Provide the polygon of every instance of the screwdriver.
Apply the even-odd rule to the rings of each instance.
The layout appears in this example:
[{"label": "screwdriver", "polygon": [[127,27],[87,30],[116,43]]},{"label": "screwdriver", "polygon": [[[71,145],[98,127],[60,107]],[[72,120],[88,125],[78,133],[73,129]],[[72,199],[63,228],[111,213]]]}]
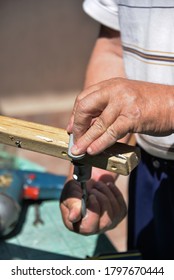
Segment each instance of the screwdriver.
[{"label": "screwdriver", "polygon": [[81,212],[82,218],[85,217],[86,213],[86,212],[87,196],[88,198],[86,183],[91,177],[91,173],[92,167],[89,165],[87,165],[79,162],[79,161],[85,157],[85,154],[78,155],[76,156],[71,153],[71,148],[74,144],[73,138],[73,134],[70,134],[68,150],[68,154],[71,159],[74,166],[73,175],[74,180],[78,181],[80,184],[82,190],[82,194],[81,205],[82,203]]}]

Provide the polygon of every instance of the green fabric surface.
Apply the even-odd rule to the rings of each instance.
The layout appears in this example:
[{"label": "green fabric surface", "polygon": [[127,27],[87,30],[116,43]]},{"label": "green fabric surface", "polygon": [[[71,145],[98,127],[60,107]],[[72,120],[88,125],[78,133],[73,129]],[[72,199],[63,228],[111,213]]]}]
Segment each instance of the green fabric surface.
[{"label": "green fabric surface", "polygon": [[[28,202],[24,202],[19,223],[14,234],[6,239],[1,239],[0,244],[0,259],[75,259],[87,258],[85,256],[92,256],[96,246],[97,235],[87,237],[71,232],[64,226],[59,208],[59,201],[44,201],[38,205],[43,224],[34,225],[33,223],[36,217],[35,208],[37,203]],[[43,167],[23,158],[16,157],[6,152],[1,150],[0,155],[0,168],[12,167],[23,170],[44,171]]]}]

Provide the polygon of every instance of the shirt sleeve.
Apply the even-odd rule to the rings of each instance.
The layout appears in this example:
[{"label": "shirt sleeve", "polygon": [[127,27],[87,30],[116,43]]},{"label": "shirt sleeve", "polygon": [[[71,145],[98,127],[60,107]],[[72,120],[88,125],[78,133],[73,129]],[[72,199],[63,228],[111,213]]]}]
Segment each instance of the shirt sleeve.
[{"label": "shirt sleeve", "polygon": [[115,30],[119,30],[120,28],[119,29],[118,11],[117,0],[85,0],[83,3],[83,8],[85,12],[95,20],[106,26],[111,28]]}]

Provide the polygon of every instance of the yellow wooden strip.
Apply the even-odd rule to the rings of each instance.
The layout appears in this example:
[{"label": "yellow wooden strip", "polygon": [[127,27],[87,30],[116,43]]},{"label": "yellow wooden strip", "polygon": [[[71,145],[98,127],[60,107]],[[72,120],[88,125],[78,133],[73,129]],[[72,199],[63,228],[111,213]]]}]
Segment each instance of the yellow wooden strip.
[{"label": "yellow wooden strip", "polygon": [[[13,146],[24,149],[41,153],[49,155],[67,160],[71,160],[68,155],[68,150],[69,136],[66,131],[66,130],[36,123],[29,122],[4,116],[0,116],[0,141],[1,143]],[[116,143],[116,144],[106,150],[98,155],[92,156],[86,155],[83,160],[79,161],[96,167],[124,175],[128,175],[137,165],[139,163],[140,157],[139,149],[135,147],[120,143]]]}]

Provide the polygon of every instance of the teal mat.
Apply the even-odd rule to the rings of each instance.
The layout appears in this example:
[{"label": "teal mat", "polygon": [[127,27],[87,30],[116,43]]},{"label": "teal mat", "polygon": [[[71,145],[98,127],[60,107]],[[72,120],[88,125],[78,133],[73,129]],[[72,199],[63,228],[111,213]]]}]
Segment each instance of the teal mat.
[{"label": "teal mat", "polygon": [[[63,224],[58,201],[43,201],[39,206],[39,210],[43,224],[33,225],[36,216],[35,209],[36,205],[25,201],[20,220],[17,230],[14,236],[0,242],[0,259],[67,259],[71,258],[80,259],[86,258],[86,256],[92,256],[95,249],[98,236],[89,236],[87,237],[70,232]],[[10,164],[15,168],[23,170],[27,170],[44,171],[44,168],[36,164],[25,159],[12,156],[5,152],[1,151],[0,156],[1,168]]]},{"label": "teal mat", "polygon": [[15,155],[9,153],[4,149],[3,151],[3,146],[5,145],[0,144],[0,167],[1,169],[6,168],[11,168],[23,170],[27,170],[44,171],[45,169],[45,168],[35,163],[23,158],[15,156]]},{"label": "teal mat", "polygon": [[[0,239],[0,259],[51,259],[83,259],[89,257],[96,256],[105,253],[116,253],[115,249],[105,235],[83,236],[70,231],[64,226],[59,207],[59,201],[49,200],[35,203],[33,202],[24,201],[18,225],[12,235],[5,239]],[[16,157],[3,150],[1,145],[0,150],[0,168],[9,167],[13,167],[14,169],[40,171],[45,171],[44,167],[41,166],[24,158]],[[34,224],[38,210],[39,210],[40,217],[43,223]]]},{"label": "teal mat", "polygon": [[93,236],[87,237],[73,233],[66,229],[62,221],[61,215],[57,201],[48,201],[42,203],[39,207],[40,214],[43,224],[34,225],[33,223],[35,219],[35,205],[29,205],[27,209],[24,222],[21,228],[20,227],[20,232],[16,234],[16,236],[10,238],[0,243],[0,259],[74,259],[72,258],[78,259],[85,258],[88,256],[93,256],[94,251],[96,246],[97,236]]}]

